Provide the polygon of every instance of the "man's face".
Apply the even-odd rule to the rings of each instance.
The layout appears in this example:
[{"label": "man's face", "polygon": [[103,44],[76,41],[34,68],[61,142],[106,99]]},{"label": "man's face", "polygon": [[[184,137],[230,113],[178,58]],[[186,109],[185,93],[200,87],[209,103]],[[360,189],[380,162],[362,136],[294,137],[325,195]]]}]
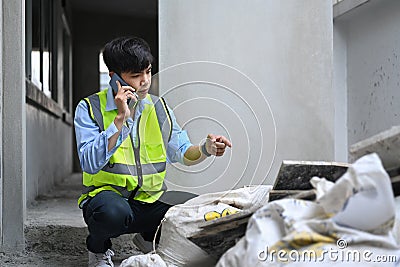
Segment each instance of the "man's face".
[{"label": "man's face", "polygon": [[151,85],[151,79],[152,75],[151,73],[152,65],[150,64],[146,69],[142,71],[137,73],[129,72],[122,72],[121,74],[121,78],[128,84],[135,89],[139,97],[139,99],[143,99],[147,96],[149,89]]}]

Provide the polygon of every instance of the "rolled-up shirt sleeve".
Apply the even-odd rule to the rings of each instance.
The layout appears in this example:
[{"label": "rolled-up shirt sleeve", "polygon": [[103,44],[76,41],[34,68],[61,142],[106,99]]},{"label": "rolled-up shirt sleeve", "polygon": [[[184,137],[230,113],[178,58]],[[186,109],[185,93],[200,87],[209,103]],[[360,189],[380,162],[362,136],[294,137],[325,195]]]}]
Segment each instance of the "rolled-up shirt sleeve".
[{"label": "rolled-up shirt sleeve", "polygon": [[176,118],[172,110],[168,107],[168,109],[171,119],[172,127],[172,131],[170,140],[168,144],[167,153],[167,162],[172,163],[178,162],[182,164],[184,164],[184,155],[189,147],[193,145],[190,140],[186,131],[187,130],[182,130],[178,123],[177,124]]},{"label": "rolled-up shirt sleeve", "polygon": [[98,172],[106,165],[110,158],[121,144],[128,136],[132,128],[133,120],[131,119],[127,120],[127,125],[124,125],[117,140],[115,147],[108,152],[108,139],[119,131],[113,122],[104,131],[100,131],[100,129],[92,119],[89,114],[88,107],[85,101],[81,101],[76,108],[74,122],[77,145],[77,149],[81,167],[83,171],[92,174],[94,174]]}]

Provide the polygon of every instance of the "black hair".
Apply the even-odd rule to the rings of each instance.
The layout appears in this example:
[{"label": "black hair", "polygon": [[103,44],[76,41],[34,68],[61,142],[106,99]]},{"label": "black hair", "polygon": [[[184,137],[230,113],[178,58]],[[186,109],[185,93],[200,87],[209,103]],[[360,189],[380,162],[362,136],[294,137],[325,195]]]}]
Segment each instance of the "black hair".
[{"label": "black hair", "polygon": [[123,72],[130,72],[137,73],[142,71],[146,69],[153,61],[153,57],[149,46],[146,41],[138,37],[127,36],[125,37],[121,37],[114,39],[106,44],[103,51],[103,58],[105,63],[109,70],[120,74]]}]

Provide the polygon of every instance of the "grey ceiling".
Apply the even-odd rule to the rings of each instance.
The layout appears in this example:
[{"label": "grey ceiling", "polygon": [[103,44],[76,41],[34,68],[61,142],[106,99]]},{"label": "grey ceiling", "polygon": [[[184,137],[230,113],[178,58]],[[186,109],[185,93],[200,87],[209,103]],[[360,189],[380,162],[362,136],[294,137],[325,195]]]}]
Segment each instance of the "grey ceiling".
[{"label": "grey ceiling", "polygon": [[158,13],[157,0],[68,0],[71,4],[73,11],[77,11],[98,13],[105,14],[126,16],[145,17],[156,17]]}]

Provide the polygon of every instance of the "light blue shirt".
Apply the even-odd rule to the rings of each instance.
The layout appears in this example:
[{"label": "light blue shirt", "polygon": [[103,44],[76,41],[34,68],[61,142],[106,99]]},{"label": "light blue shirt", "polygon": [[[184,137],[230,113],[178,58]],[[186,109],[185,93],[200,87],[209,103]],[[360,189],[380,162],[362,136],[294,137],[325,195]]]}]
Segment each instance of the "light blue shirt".
[{"label": "light blue shirt", "polygon": [[[112,150],[108,151],[108,139],[119,131],[113,121],[105,131],[99,132],[99,128],[89,115],[88,107],[85,101],[80,101],[76,108],[74,122],[78,153],[81,167],[83,171],[92,174],[99,172],[108,162],[110,158],[131,132],[135,143],[136,143],[136,130],[137,124],[138,119],[144,108],[144,104],[150,104],[149,100],[145,99],[138,101],[135,113],[134,119],[128,117],[127,124],[123,125],[115,146]],[[169,112],[172,124],[172,134],[167,149],[167,163],[179,162],[183,164],[184,154],[192,144],[190,141],[186,131],[181,129],[177,122],[172,110],[168,107]],[[117,110],[112,90],[108,90],[107,95],[106,111]]]}]

